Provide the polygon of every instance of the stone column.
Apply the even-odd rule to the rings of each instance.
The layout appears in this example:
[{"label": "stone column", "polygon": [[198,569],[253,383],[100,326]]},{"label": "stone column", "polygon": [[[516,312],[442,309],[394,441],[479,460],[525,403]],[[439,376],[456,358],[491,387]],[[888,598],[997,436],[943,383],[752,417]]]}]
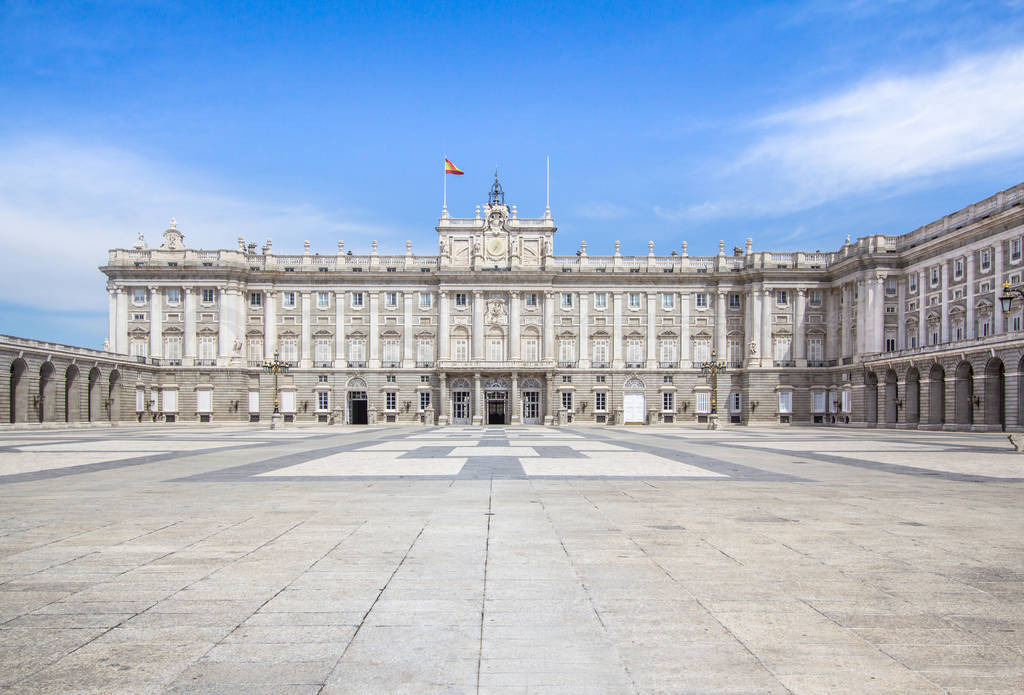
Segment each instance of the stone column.
[{"label": "stone column", "polygon": [[1005,318],[1002,313],[1000,306],[999,298],[1002,293],[1003,277],[1003,250],[1002,241],[997,241],[994,248],[993,261],[993,335],[1002,334],[1004,331],[1004,324]]},{"label": "stone column", "polygon": [[108,286],[109,305],[108,318],[108,337],[106,345],[106,349],[111,352],[116,352],[117,334],[117,298],[118,290]]},{"label": "stone column", "polygon": [[[949,328],[949,297],[948,266],[948,262],[944,260],[941,265],[940,272],[941,307],[940,330],[940,342],[944,343],[950,341]],[[995,307],[998,308],[998,302]]]},{"label": "stone column", "polygon": [[653,293],[646,293],[646,300],[647,319],[646,360],[646,367],[650,369],[654,369],[658,368],[657,344],[656,335],[657,328],[656,321],[656,299],[657,295]]},{"label": "stone column", "polygon": [[311,352],[311,343],[312,337],[311,324],[311,292],[305,291],[301,293],[301,330],[300,343],[301,347],[299,367],[307,369],[312,367]]},{"label": "stone column", "polygon": [[613,334],[611,348],[612,367],[616,369],[621,369],[624,365],[624,351],[622,325],[622,292],[615,292],[613,295]]},{"label": "stone column", "polygon": [[579,314],[580,318],[579,333],[578,366],[581,368],[589,368],[590,364],[589,343],[589,292],[579,292]]},{"label": "stone column", "polygon": [[906,278],[902,277],[897,280],[897,319],[898,325],[896,337],[896,347],[898,351],[907,348],[907,337],[905,333],[906,313]]},{"label": "stone column", "polygon": [[196,294],[194,288],[185,286],[184,291],[184,352],[182,365],[187,366],[193,366],[197,355],[197,335],[196,312]]},{"label": "stone column", "polygon": [[918,271],[918,309],[919,313],[918,334],[918,346],[921,347],[928,344],[928,332],[926,308],[926,298],[925,272],[923,269]]},{"label": "stone column", "polygon": [[514,425],[521,423],[521,406],[519,392],[519,387],[518,374],[513,372],[511,378],[511,385],[509,409],[510,409],[510,423]]},{"label": "stone column", "polygon": [[[746,293],[746,299],[743,352],[744,364],[747,368],[759,366],[760,344],[760,311],[758,291],[754,289],[748,289]],[[751,352],[750,345],[752,341],[755,345],[755,349]]]},{"label": "stone column", "polygon": [[[965,328],[964,338],[972,340],[975,336],[975,278],[973,253],[969,253],[965,261],[966,265],[965,274],[966,272],[966,305]],[[997,301],[994,308],[999,306]]]},{"label": "stone column", "polygon": [[545,395],[545,401],[542,405],[546,412],[543,421],[543,425],[551,425],[555,423],[556,403],[554,380],[554,374],[549,372],[546,375],[544,391]]},{"label": "stone column", "polygon": [[771,340],[772,332],[772,304],[773,298],[770,288],[763,288],[761,308],[762,309],[761,326],[761,362],[762,366],[773,366],[773,356]]},{"label": "stone column", "polygon": [[544,360],[551,360],[555,359],[554,348],[554,293],[550,290],[545,290],[544,295],[543,356]]},{"label": "stone column", "polygon": [[481,378],[481,374],[477,373],[474,376],[474,395],[472,425],[481,425],[483,422],[483,396]]},{"label": "stone column", "polygon": [[272,360],[277,347],[277,308],[278,292],[271,290],[265,293],[266,299],[264,307],[264,358],[267,360]]},{"label": "stone column", "polygon": [[847,284],[842,284],[839,289],[839,307],[838,316],[840,336],[840,342],[839,359],[841,364],[843,358],[850,355],[851,334],[850,305],[852,299],[852,295]]},{"label": "stone column", "polygon": [[449,394],[446,373],[439,373],[440,397],[440,401],[437,405],[438,421],[438,425],[446,425],[449,421],[449,417],[447,413],[447,409],[449,400]]},{"label": "stone column", "polygon": [[793,344],[792,348],[793,352],[793,358],[797,367],[807,367],[806,338],[806,288],[801,287],[796,289]]},{"label": "stone column", "polygon": [[116,304],[116,311],[117,315],[116,324],[116,345],[115,352],[125,354],[129,353],[128,340],[128,301],[126,289],[122,287],[117,289]]},{"label": "stone column", "polygon": [[379,295],[379,291],[369,292],[369,345],[368,368],[375,369],[379,369],[381,364],[380,355],[380,338]]},{"label": "stone column", "polygon": [[231,320],[230,316],[231,310],[230,302],[227,299],[227,291],[225,285],[221,285],[216,288],[217,294],[218,340],[218,365],[225,365],[229,363],[231,352],[233,346],[232,342],[233,338],[230,326]]},{"label": "stone column", "polygon": [[874,293],[873,311],[871,318],[873,324],[873,342],[870,351],[875,352],[883,352],[885,345],[885,331],[884,327],[885,307],[885,282],[886,276],[883,274],[876,274],[873,279]]},{"label": "stone column", "polygon": [[406,290],[403,294],[404,323],[403,328],[403,348],[402,367],[409,368],[415,366],[415,358],[413,346],[413,292]]},{"label": "stone column", "polygon": [[715,318],[714,349],[716,350],[718,359],[726,359],[726,330],[727,326],[726,305],[726,291],[723,289],[718,289],[716,295]]},{"label": "stone column", "polygon": [[162,356],[162,304],[159,286],[149,286],[150,304],[150,342],[149,353],[150,357],[158,358]]},{"label": "stone column", "polygon": [[484,345],[484,304],[482,291],[473,291],[472,322],[472,332],[471,341],[472,349],[471,356],[473,360],[483,360],[485,356]]},{"label": "stone column", "polygon": [[335,326],[335,368],[344,368],[346,365],[346,337],[345,324],[346,318],[345,314],[347,298],[347,293],[344,291],[339,291],[335,293],[335,305],[336,309]]},{"label": "stone column", "polygon": [[509,292],[509,337],[508,354],[510,360],[516,361],[521,359],[521,353],[520,324],[521,320],[520,293],[517,289]]},{"label": "stone column", "polygon": [[450,360],[449,298],[447,290],[440,290],[439,295],[438,333],[437,337],[438,345],[438,360]]},{"label": "stone column", "polygon": [[691,367],[690,337],[690,305],[691,297],[688,292],[681,292],[678,296],[680,307],[680,336],[679,347],[680,367],[687,368]]}]

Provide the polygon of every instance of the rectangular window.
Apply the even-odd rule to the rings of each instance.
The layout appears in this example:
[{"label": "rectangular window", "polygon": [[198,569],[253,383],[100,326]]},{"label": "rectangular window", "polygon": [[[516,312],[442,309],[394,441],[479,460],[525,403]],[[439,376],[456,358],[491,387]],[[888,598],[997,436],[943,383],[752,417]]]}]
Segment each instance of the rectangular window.
[{"label": "rectangular window", "polygon": [[953,274],[955,279],[961,279],[963,276],[964,268],[964,264],[962,259],[955,259],[953,263]]},{"label": "rectangular window", "polygon": [[886,295],[892,296],[896,295],[897,291],[897,281],[896,277],[890,276],[885,278],[884,285],[884,291]]},{"label": "rectangular window", "polygon": [[559,361],[562,365],[571,364],[575,361],[575,339],[563,339],[559,341]]},{"label": "rectangular window", "polygon": [[775,338],[774,345],[774,359],[777,365],[782,362],[787,362],[791,360],[791,337],[787,336],[779,336]]},{"label": "rectangular window", "polygon": [[641,364],[643,361],[644,352],[643,351],[643,340],[636,338],[627,339],[626,361],[631,364]]},{"label": "rectangular window", "polygon": [[594,305],[595,309],[607,309],[607,293],[600,292],[593,295],[594,301]]},{"label": "rectangular window", "polygon": [[434,357],[433,340],[424,338],[422,339],[418,339],[416,344],[417,354],[416,360],[419,364],[428,366],[432,364]]},{"label": "rectangular window", "polygon": [[364,296],[363,292],[352,292],[351,297],[351,304],[352,308],[357,309],[361,309],[364,305]]},{"label": "rectangular window", "polygon": [[431,391],[420,391],[419,396],[419,410],[423,411],[427,409],[430,405],[431,401]]},{"label": "rectangular window", "polygon": [[1012,331],[1021,331],[1022,319],[1020,315],[1015,315],[1012,319]]},{"label": "rectangular window", "polygon": [[212,304],[215,300],[214,289],[210,288],[203,288],[201,298],[202,303],[207,304]]},{"label": "rectangular window", "polygon": [[329,391],[325,390],[321,390],[317,392],[317,411],[329,411]]},{"label": "rectangular window", "polygon": [[[896,339],[893,337],[886,337],[885,340],[885,352],[894,352],[896,349]],[[962,331],[962,326],[958,329]]]},{"label": "rectangular window", "polygon": [[693,360],[698,364],[694,366],[699,366],[699,363],[710,361],[710,341],[706,339],[697,339],[693,341]]},{"label": "rectangular window", "polygon": [[841,394],[841,411],[848,413],[851,411],[851,391],[848,389],[844,389]]},{"label": "rectangular window", "polygon": [[607,395],[604,391],[600,391],[595,393],[595,411],[600,412],[606,412],[607,408]]},{"label": "rectangular window", "polygon": [[938,267],[932,267],[930,273],[930,282],[932,287],[937,286],[939,282],[940,273]]},{"label": "rectangular window", "polygon": [[167,304],[175,306],[181,303],[181,290],[174,288],[166,290]]},{"label": "rectangular window", "polygon": [[537,293],[530,292],[525,294],[524,297],[525,305],[528,307],[536,307],[538,304],[538,297]]},{"label": "rectangular window", "polygon": [[296,304],[296,292],[282,292],[282,304],[283,308],[295,308]]},{"label": "rectangular window", "polygon": [[573,293],[566,293],[562,292],[561,295],[561,305],[562,309],[571,309],[573,306]]},{"label": "rectangular window", "polygon": [[788,295],[788,290],[775,290],[776,305],[780,307],[789,306]]},{"label": "rectangular window", "polygon": [[382,343],[383,352],[382,357],[385,366],[397,366],[400,360],[400,341],[397,339],[384,339]]},{"label": "rectangular window", "polygon": [[348,342],[348,359],[350,363],[366,363],[365,341],[362,339],[350,339]]},{"label": "rectangular window", "polygon": [[810,290],[809,295],[809,305],[813,307],[820,307],[822,304],[822,294],[821,290]]},{"label": "rectangular window", "polygon": [[317,292],[317,307],[322,309],[330,307],[330,294],[327,292]]},{"label": "rectangular window", "polygon": [[182,358],[182,342],[180,337],[176,336],[172,336],[170,337],[166,337],[164,343],[164,357],[169,360],[174,361],[180,361]]},{"label": "rectangular window", "polygon": [[604,375],[597,375],[595,378],[595,382],[598,383],[606,383],[606,376]]},{"label": "rectangular window", "polygon": [[807,343],[807,359],[812,362],[819,362],[824,360],[824,340],[820,337],[809,337]]},{"label": "rectangular window", "polygon": [[698,309],[702,309],[707,308],[708,304],[708,295],[704,293],[697,293],[695,296],[695,304]]},{"label": "rectangular window", "polygon": [[989,270],[991,263],[991,253],[990,249],[983,249],[980,253],[980,266],[981,270]]},{"label": "rectangular window", "polygon": [[778,393],[778,412],[781,414],[790,414],[792,411],[792,391],[782,391]]},{"label": "rectangular window", "polygon": [[500,361],[504,360],[504,352],[505,340],[502,338],[497,338],[493,337],[487,339],[488,361]]},{"label": "rectangular window", "polygon": [[661,341],[660,350],[660,362],[667,364],[674,365],[676,361],[676,340],[672,339],[665,339]]},{"label": "rectangular window", "polygon": [[198,352],[197,359],[204,361],[213,361],[216,359],[217,345],[217,338],[214,336],[200,336],[198,340]]},{"label": "rectangular window", "polygon": [[917,273],[912,273],[909,277],[908,282],[909,292],[913,293],[917,291]]},{"label": "rectangular window", "polygon": [[573,395],[571,391],[563,391],[561,394],[561,398],[562,408],[568,411],[572,411],[573,407]]},{"label": "rectangular window", "polygon": [[826,392],[822,391],[814,391],[812,394],[812,412],[817,413],[824,413],[826,410]]},{"label": "rectangular window", "polygon": [[252,292],[249,294],[250,306],[254,308],[258,308],[262,306],[262,292]]},{"label": "rectangular window", "polygon": [[393,391],[385,392],[385,409],[392,411],[397,409],[397,393]]},{"label": "rectangular window", "polygon": [[916,331],[910,335],[909,344],[911,348],[918,348],[918,337]]},{"label": "rectangular window", "polygon": [[738,413],[742,412],[742,394],[739,392],[732,392],[729,397],[730,411],[734,413]]},{"label": "rectangular window", "polygon": [[208,413],[212,412],[212,391],[208,389],[202,389],[197,391],[196,390],[197,400],[197,412],[202,413]]},{"label": "rectangular window", "polygon": [[670,392],[663,392],[662,397],[662,408],[663,412],[674,412],[674,393]]},{"label": "rectangular window", "polygon": [[397,303],[398,292],[385,292],[385,303],[387,308],[393,308],[397,307],[398,301]]},{"label": "rectangular window", "polygon": [[247,342],[247,350],[248,360],[251,365],[261,363],[263,358],[263,338],[249,338]]},{"label": "rectangular window", "polygon": [[314,346],[314,361],[320,366],[326,366],[332,363],[332,338],[316,338]]},{"label": "rectangular window", "polygon": [[738,339],[729,339],[727,345],[727,352],[728,366],[733,367],[742,367],[743,355],[742,342]]},{"label": "rectangular window", "polygon": [[431,308],[432,302],[432,294],[425,292],[419,292],[419,307],[422,309],[427,309]]},{"label": "rectangular window", "polygon": [[695,394],[695,400],[696,412],[699,414],[709,414],[711,409],[710,404],[710,392],[706,391],[700,391]]},{"label": "rectangular window", "polygon": [[538,342],[538,338],[523,338],[523,359],[530,362],[535,362],[539,360]]},{"label": "rectangular window", "polygon": [[132,317],[132,321],[146,321],[146,312],[133,312]]},{"label": "rectangular window", "polygon": [[1021,259],[1022,252],[1021,248],[1022,246],[1020,238],[1011,240],[1010,245],[1010,259],[1015,262]]},{"label": "rectangular window", "polygon": [[670,310],[674,308],[675,295],[671,293],[662,293],[662,308],[666,310]]},{"label": "rectangular window", "polygon": [[136,412],[143,412],[145,409],[145,392],[143,388],[136,388]]},{"label": "rectangular window", "polygon": [[607,365],[609,361],[608,339],[598,339],[593,342],[592,349],[592,359],[594,363]]},{"label": "rectangular window", "polygon": [[141,288],[134,288],[132,298],[132,303],[136,305],[142,305],[146,304],[147,300],[147,293],[145,289]]},{"label": "rectangular window", "polygon": [[163,391],[164,402],[163,409],[165,413],[177,413],[178,409],[178,391],[173,389]]},{"label": "rectangular window", "polygon": [[631,309],[640,309],[640,293],[628,293],[628,307]]},{"label": "rectangular window", "polygon": [[296,394],[294,390],[285,390],[280,392],[280,410],[284,413],[296,413]]},{"label": "rectangular window", "polygon": [[468,304],[467,293],[455,293],[455,307],[466,307]]},{"label": "rectangular window", "polygon": [[279,348],[280,360],[293,363],[298,363],[298,342],[297,338],[280,338]]},{"label": "rectangular window", "polygon": [[728,298],[729,308],[736,309],[740,308],[740,295],[737,293],[729,293]]},{"label": "rectangular window", "polygon": [[468,339],[462,338],[458,338],[453,341],[454,353],[454,359],[457,361],[469,361],[469,343]]}]

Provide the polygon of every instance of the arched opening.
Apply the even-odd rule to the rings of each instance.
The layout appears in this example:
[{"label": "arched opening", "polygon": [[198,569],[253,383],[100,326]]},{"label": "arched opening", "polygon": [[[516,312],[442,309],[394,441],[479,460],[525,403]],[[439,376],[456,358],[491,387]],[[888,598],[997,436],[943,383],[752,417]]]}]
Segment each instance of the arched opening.
[{"label": "arched opening", "polygon": [[108,400],[108,417],[111,423],[121,419],[120,378],[120,373],[115,369],[110,375],[109,379]]},{"label": "arched opening", "polygon": [[451,408],[451,424],[466,425],[471,424],[472,411],[471,390],[471,386],[469,381],[465,379],[457,379],[452,381],[450,386]]},{"label": "arched opening", "polygon": [[625,424],[646,424],[644,384],[639,378],[629,378],[624,385],[623,408],[623,420]]},{"label": "arched opening", "polygon": [[81,402],[81,384],[80,373],[78,367],[74,365],[70,365],[67,369],[65,375],[65,410],[64,414],[65,422],[77,422],[81,420],[81,414],[80,410]]},{"label": "arched opening", "polygon": [[917,425],[920,421],[920,378],[919,371],[915,368],[910,368],[906,375],[905,396],[904,400],[905,412],[905,419],[907,423]]},{"label": "arched opening", "polygon": [[542,399],[543,387],[539,380],[533,378],[529,378],[523,381],[520,389],[521,397],[521,416],[523,424],[540,424],[543,405]]},{"label": "arched opening", "polygon": [[964,361],[957,366],[954,376],[955,385],[954,394],[954,420],[958,429],[967,429],[973,424],[974,418],[973,368],[969,362]]},{"label": "arched opening", "polygon": [[27,422],[28,414],[28,399],[27,364],[24,359],[18,358],[13,361],[10,368],[10,423]]},{"label": "arched opening", "polygon": [[102,400],[103,400],[100,388],[101,378],[101,372],[97,367],[93,367],[90,371],[88,377],[88,389],[87,416],[89,422],[97,422],[102,419],[101,410]]},{"label": "arched opening", "polygon": [[55,370],[53,364],[48,361],[43,363],[40,369],[40,373],[38,407],[38,416],[40,422],[53,422],[56,418],[56,383],[54,377]]},{"label": "arched opening", "polygon": [[1005,430],[1005,369],[1001,359],[993,357],[987,363],[985,369],[984,398],[984,416],[986,426],[991,429]]},{"label": "arched opening", "polygon": [[878,416],[878,400],[877,395],[878,376],[873,372],[868,372],[865,377],[865,387],[864,391],[865,405],[865,419],[868,425],[873,425],[877,424]]},{"label": "arched opening", "polygon": [[894,369],[890,369],[886,372],[885,379],[885,422],[887,426],[895,426],[898,422],[898,376]]},{"label": "arched opening", "polygon": [[932,425],[941,425],[945,423],[945,373],[943,368],[937,363],[931,367],[928,377],[928,423]]}]

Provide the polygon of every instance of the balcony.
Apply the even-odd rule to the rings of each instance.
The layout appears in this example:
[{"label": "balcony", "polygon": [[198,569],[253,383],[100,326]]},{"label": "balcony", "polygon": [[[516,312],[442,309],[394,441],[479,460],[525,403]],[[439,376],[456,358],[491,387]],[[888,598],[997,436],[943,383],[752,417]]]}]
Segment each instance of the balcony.
[{"label": "balcony", "polygon": [[313,365],[316,368],[329,368],[333,366],[333,361],[320,361],[314,360]]},{"label": "balcony", "polygon": [[659,365],[661,369],[674,369],[678,368],[679,364],[677,361],[660,361]]},{"label": "balcony", "polygon": [[168,366],[181,366],[183,360],[179,359],[169,359],[165,361]]},{"label": "balcony", "polygon": [[630,368],[635,369],[643,368],[644,363],[640,361],[633,362],[627,361],[625,364],[626,368]]},{"label": "balcony", "polygon": [[568,369],[569,368],[575,368],[578,363],[574,360],[560,360],[557,364],[558,368]]},{"label": "balcony", "polygon": [[832,367],[837,365],[837,360],[808,360],[807,367]]},{"label": "balcony", "polygon": [[251,368],[257,368],[262,367],[264,361],[260,360],[248,360],[247,366]]},{"label": "balcony", "polygon": [[216,366],[216,359],[196,359],[196,366]]},{"label": "balcony", "polygon": [[591,365],[593,368],[597,368],[602,369],[611,367],[609,361],[592,361]]},{"label": "balcony", "polygon": [[400,361],[382,361],[382,368],[400,368]]},{"label": "balcony", "polygon": [[348,368],[357,368],[361,369],[366,368],[366,362],[361,360],[348,360]]},{"label": "balcony", "polygon": [[796,362],[792,360],[774,360],[774,367],[794,367]]},{"label": "balcony", "polygon": [[433,368],[435,363],[432,361],[416,361],[416,368]]},{"label": "balcony", "polygon": [[458,370],[462,369],[471,370],[511,370],[550,369],[555,368],[556,364],[555,360],[511,360],[497,361],[475,360],[439,360],[436,367],[443,370]]}]

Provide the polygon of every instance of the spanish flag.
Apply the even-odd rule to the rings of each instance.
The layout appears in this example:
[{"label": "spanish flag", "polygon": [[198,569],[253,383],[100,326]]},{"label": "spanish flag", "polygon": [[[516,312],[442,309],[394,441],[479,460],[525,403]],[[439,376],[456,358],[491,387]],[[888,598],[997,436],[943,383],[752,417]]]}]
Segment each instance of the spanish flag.
[{"label": "spanish flag", "polygon": [[449,159],[445,158],[445,174],[462,175],[465,173],[454,165]]}]

